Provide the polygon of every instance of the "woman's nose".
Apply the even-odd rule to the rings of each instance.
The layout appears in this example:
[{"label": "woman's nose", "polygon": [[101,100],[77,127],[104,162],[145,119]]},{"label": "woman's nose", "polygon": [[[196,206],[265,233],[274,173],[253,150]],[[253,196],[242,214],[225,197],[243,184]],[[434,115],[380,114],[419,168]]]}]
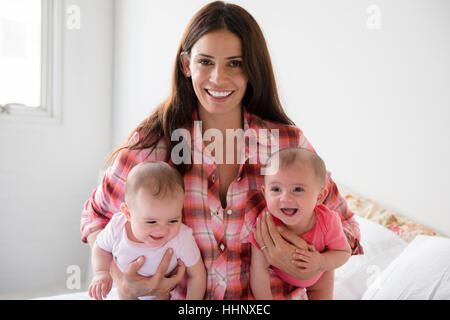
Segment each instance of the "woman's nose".
[{"label": "woman's nose", "polygon": [[219,83],[226,78],[226,70],[221,66],[217,64],[212,71],[210,77],[210,81],[215,83]]}]

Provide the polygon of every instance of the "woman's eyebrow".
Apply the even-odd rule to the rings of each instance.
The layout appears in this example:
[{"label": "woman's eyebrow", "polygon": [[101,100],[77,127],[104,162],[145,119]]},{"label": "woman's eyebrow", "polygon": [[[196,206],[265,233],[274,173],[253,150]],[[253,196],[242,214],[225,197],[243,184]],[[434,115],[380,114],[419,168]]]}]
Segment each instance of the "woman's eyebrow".
[{"label": "woman's eyebrow", "polygon": [[[196,55],[198,56],[202,56],[208,58],[214,59],[216,57],[209,55],[200,53]],[[235,59],[238,58],[242,58],[242,56],[233,56],[225,58],[227,60]]]}]

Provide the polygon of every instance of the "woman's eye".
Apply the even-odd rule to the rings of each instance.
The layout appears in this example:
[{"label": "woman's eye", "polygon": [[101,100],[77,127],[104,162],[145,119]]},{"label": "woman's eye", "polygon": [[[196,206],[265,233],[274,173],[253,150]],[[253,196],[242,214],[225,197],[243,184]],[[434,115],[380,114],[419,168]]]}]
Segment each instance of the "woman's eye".
[{"label": "woman's eye", "polygon": [[294,187],[294,192],[300,192],[304,191],[304,189],[300,187],[296,187],[295,189]]},{"label": "woman's eye", "polygon": [[199,63],[202,65],[210,65],[211,63],[211,61],[206,59],[203,59],[199,60]]},{"label": "woman's eye", "polygon": [[230,64],[231,67],[240,67],[242,66],[242,62],[237,60],[233,61],[231,61]]},{"label": "woman's eye", "polygon": [[277,187],[272,187],[271,190],[273,192],[278,192],[281,190]]}]

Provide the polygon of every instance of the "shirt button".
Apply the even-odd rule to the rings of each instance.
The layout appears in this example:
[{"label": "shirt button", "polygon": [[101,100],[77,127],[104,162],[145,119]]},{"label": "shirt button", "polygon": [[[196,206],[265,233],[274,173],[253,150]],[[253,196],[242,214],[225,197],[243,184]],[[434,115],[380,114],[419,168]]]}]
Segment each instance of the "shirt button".
[{"label": "shirt button", "polygon": [[222,252],[225,250],[225,246],[222,242],[219,246]]},{"label": "shirt button", "polygon": [[215,182],[215,175],[212,175],[211,179],[214,184]]},{"label": "shirt button", "polygon": [[232,210],[230,209],[228,209],[227,212],[228,215],[231,215],[232,214]]}]

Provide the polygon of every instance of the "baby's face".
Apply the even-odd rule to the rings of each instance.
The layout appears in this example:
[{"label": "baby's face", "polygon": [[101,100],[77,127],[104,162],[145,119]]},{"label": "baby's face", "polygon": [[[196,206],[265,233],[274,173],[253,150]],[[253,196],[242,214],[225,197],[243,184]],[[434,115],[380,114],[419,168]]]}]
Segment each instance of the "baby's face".
[{"label": "baby's face", "polygon": [[141,189],[133,200],[135,202],[130,210],[130,222],[132,231],[137,240],[150,246],[157,247],[163,245],[175,237],[178,233],[180,229],[182,217],[182,211],[184,200],[184,196],[183,192],[176,192],[172,194],[167,194],[164,198],[160,199],[153,197]]},{"label": "baby's face", "polygon": [[262,189],[265,197],[268,209],[271,214],[279,219],[290,229],[302,228],[308,225],[315,216],[314,211],[315,206],[321,202],[321,195],[322,188],[319,180],[315,175],[313,170],[304,165],[296,165],[289,168],[278,168],[276,175],[265,175],[265,183]]}]

